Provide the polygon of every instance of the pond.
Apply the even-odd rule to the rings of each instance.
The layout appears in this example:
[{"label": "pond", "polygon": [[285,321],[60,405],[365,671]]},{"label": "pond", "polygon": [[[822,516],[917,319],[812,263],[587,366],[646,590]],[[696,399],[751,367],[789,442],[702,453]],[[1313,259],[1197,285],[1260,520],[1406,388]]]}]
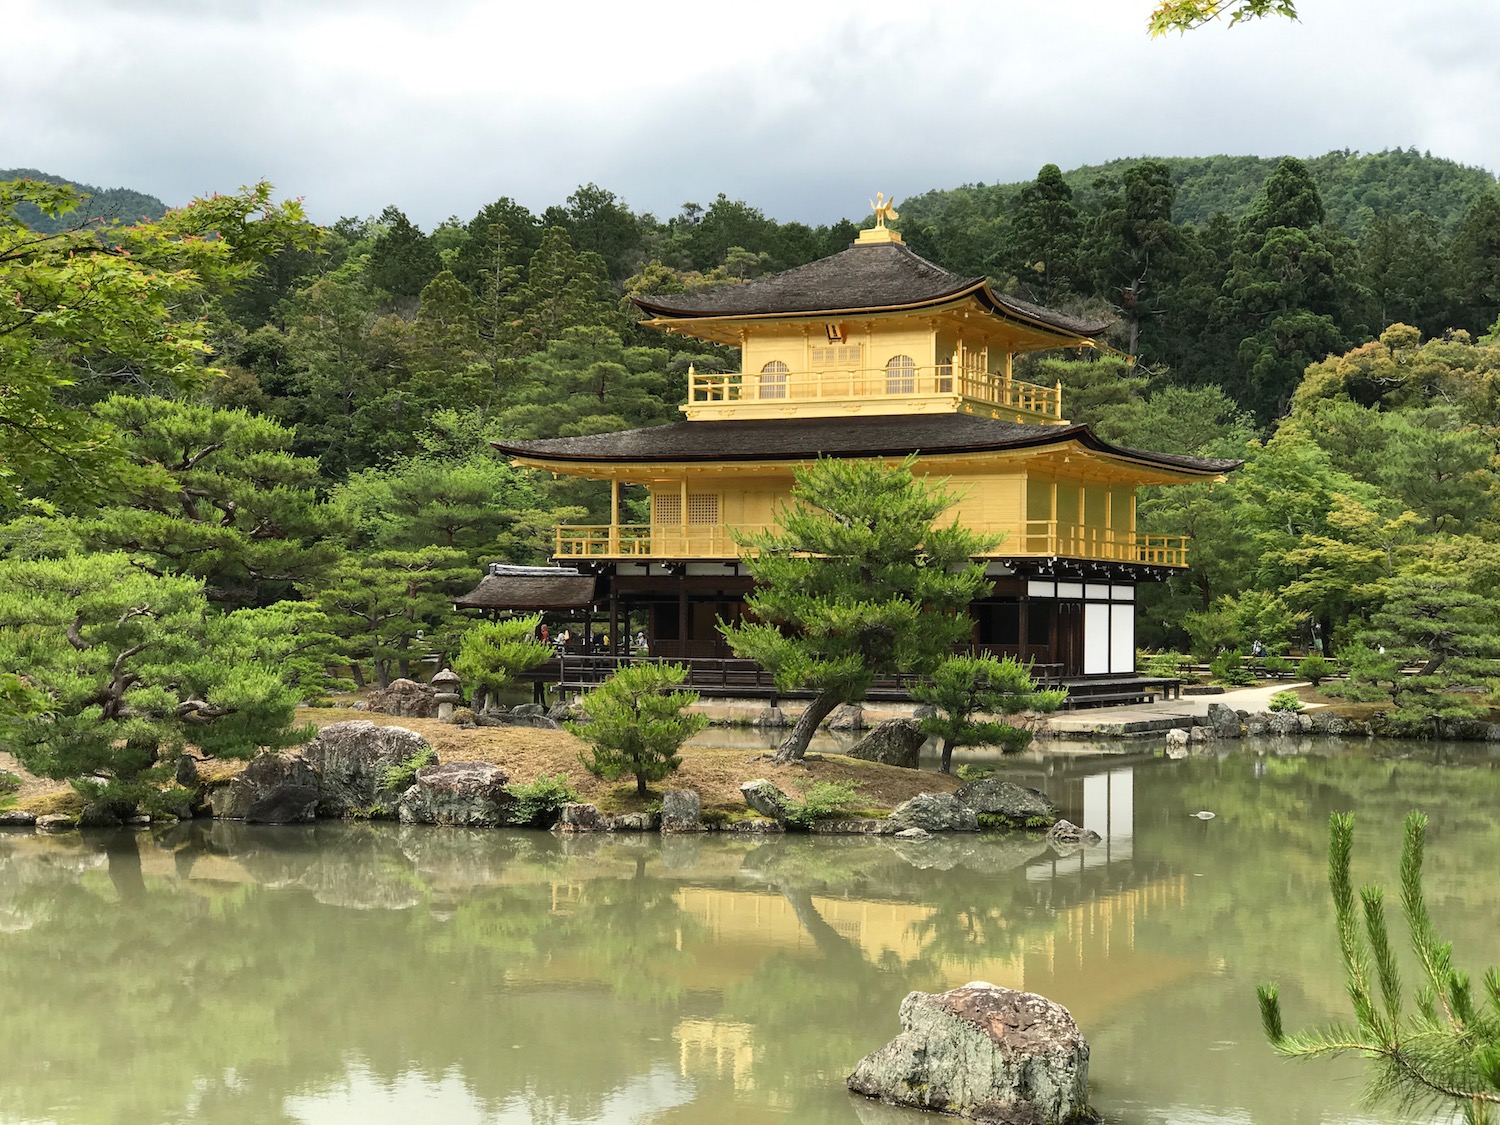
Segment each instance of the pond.
[{"label": "pond", "polygon": [[1356,810],[1356,879],[1394,883],[1402,817],[1413,805],[1429,812],[1428,885],[1434,916],[1471,972],[1499,962],[1500,760],[1484,747],[1280,743],[1174,760],[1149,751],[1098,753],[1080,745],[1003,764],[1020,781],[1043,788],[1104,842],[1064,856],[1036,838],[995,835],[915,842],[835,838],[579,837],[338,823],[275,829],[203,821],[134,834],[0,835],[0,1123],[384,1123],[798,1122],[896,1125],[937,1121],[847,1096],[842,1079],[858,1059],[896,1034],[900,998],[980,979],[1040,992],[1068,1006],[1093,1046],[1092,1097],[1110,1123],[1395,1122],[1410,1119],[1358,1108],[1358,1062],[1282,1062],[1262,1041],[1253,993],[1257,981],[1279,980],[1290,1027],[1341,1017],[1344,1001],[1325,882],[1326,823],[1331,810]]}]

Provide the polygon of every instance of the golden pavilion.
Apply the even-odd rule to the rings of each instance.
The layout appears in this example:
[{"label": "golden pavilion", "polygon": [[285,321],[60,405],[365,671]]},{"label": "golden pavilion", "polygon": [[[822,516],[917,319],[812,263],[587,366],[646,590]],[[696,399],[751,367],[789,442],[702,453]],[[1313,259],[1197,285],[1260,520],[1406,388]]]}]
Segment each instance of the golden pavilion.
[{"label": "golden pavilion", "polygon": [[[716,622],[737,620],[750,584],[734,533],[773,526],[791,490],[794,469],[820,457],[898,459],[915,454],[915,472],[949,480],[959,519],[976,531],[1004,536],[986,559],[992,590],[972,605],[974,647],[1035,662],[1055,677],[1121,676],[1134,673],[1136,589],[1187,566],[1187,545],[1181,537],[1146,536],[1137,530],[1137,491],[1141,486],[1213,481],[1239,463],[1120,448],[1065,418],[1060,386],[1038,386],[1013,377],[1015,356],[1048,349],[1095,347],[1107,323],[1084,321],[996,293],[985,278],[961,278],[913,253],[884,221],[895,213],[882,200],[875,223],[850,248],[814,263],[744,283],[633,299],[655,328],[739,349],[738,372],[691,373],[681,422],[614,433],[494,444],[520,466],[611,483],[610,523],[557,528],[553,562],[593,581],[592,593],[571,597],[609,613],[609,636],[618,646],[630,615],[646,621],[650,654],[682,658],[728,657]],[[649,491],[649,523],[621,523],[621,486]],[[485,579],[520,590],[526,577]],[[559,606],[520,598],[516,608]]]}]

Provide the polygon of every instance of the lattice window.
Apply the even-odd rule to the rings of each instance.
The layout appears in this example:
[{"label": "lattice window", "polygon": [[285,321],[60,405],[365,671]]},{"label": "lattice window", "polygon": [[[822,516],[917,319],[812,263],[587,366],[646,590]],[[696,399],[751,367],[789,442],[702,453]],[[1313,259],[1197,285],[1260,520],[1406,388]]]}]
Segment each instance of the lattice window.
[{"label": "lattice window", "polygon": [[811,350],[811,360],[814,368],[859,369],[862,364],[862,346],[857,344],[824,347],[814,346]]},{"label": "lattice window", "polygon": [[773,360],[763,366],[760,373],[759,394],[761,399],[781,399],[787,397],[788,367],[783,361]]},{"label": "lattice window", "polygon": [[886,365],[887,379],[887,394],[910,394],[915,391],[916,383],[915,375],[916,367],[915,361],[911,357],[904,355],[897,355],[889,360]]},{"label": "lattice window", "polygon": [[715,494],[688,494],[688,523],[693,524],[703,524],[716,525],[720,522],[719,515],[719,496]]},{"label": "lattice window", "polygon": [[659,524],[678,525],[682,523],[682,508],[680,492],[669,492],[654,493],[652,497],[652,509],[653,523]]}]

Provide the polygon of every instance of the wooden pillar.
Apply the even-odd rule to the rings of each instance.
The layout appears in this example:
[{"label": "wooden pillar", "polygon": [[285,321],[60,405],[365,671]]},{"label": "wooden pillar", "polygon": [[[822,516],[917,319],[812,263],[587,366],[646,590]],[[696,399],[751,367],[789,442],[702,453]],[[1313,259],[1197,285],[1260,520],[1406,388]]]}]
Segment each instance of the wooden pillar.
[{"label": "wooden pillar", "polygon": [[1058,510],[1057,479],[1055,475],[1051,478],[1050,486],[1048,538],[1049,549],[1048,554],[1055,555],[1059,553],[1058,542],[1060,534],[1060,526]]},{"label": "wooden pillar", "polygon": [[689,631],[687,589],[685,581],[685,575],[679,577],[678,617],[679,621],[678,629],[679,637],[679,656],[684,657],[688,656],[687,649],[688,635]]},{"label": "wooden pillar", "polygon": [[628,652],[628,647],[620,645],[619,624],[619,602],[618,593],[615,587],[615,576],[611,574],[611,583],[609,597],[609,623],[608,636],[610,644],[610,653],[624,651]]},{"label": "wooden pillar", "polygon": [[609,554],[613,557],[618,557],[620,552],[620,525],[619,513],[620,489],[618,477],[612,476],[611,481],[611,513],[609,539]]},{"label": "wooden pillar", "polygon": [[1105,490],[1104,521],[1105,531],[1103,541],[1107,546],[1106,553],[1113,557],[1117,554],[1114,542],[1114,534],[1112,518],[1112,508],[1113,488],[1106,485]]},{"label": "wooden pillar", "polygon": [[687,551],[688,529],[689,519],[688,478],[685,472],[680,485],[680,512],[679,543],[676,555],[680,558],[685,558]]}]

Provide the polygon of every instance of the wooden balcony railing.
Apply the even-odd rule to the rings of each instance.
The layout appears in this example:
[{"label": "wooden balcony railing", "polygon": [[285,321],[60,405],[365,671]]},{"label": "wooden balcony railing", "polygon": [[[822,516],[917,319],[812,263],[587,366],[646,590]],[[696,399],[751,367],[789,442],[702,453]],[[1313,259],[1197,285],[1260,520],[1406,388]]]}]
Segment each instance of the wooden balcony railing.
[{"label": "wooden balcony railing", "polygon": [[942,365],[921,367],[748,373],[690,373],[689,408],[751,404],[774,407],[817,401],[904,399],[927,397],[954,397],[1011,410],[1039,421],[1052,422],[1062,420],[1060,384],[1051,388],[1008,378],[1004,373]]},{"label": "wooden balcony railing", "polygon": [[[726,525],[620,525],[560,526],[556,529],[555,556],[564,559],[593,558],[610,559],[735,559],[744,553],[737,544],[733,531]],[[1027,521],[1019,534],[1012,531],[992,553],[1001,557],[1054,557],[1117,561],[1181,568],[1188,566],[1187,537],[1136,534],[1043,521]],[[741,532],[766,530],[762,525],[733,529]],[[984,533],[1008,530],[975,528]]]}]

